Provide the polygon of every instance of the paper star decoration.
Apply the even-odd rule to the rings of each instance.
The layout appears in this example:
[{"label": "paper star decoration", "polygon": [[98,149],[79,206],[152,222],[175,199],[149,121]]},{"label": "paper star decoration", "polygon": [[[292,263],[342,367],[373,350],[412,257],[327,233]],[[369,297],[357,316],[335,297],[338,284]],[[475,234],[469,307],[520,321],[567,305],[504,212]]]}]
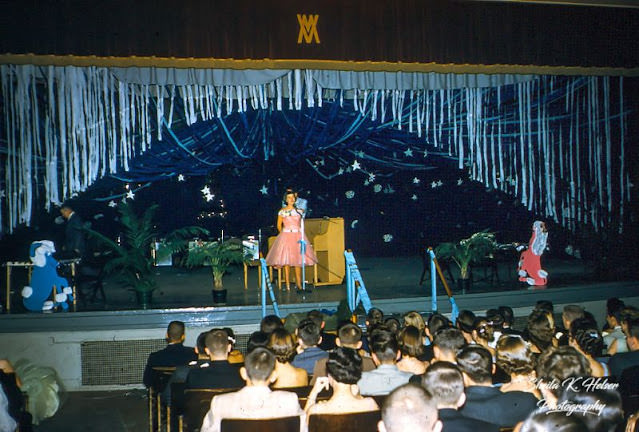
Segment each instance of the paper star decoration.
[{"label": "paper star decoration", "polygon": [[207,186],[206,186],[200,191],[205,195],[211,194],[210,193],[210,188]]},{"label": "paper star decoration", "polygon": [[117,203],[114,202],[116,201],[111,200],[110,202],[109,200],[108,206],[112,208],[117,207]]},{"label": "paper star decoration", "polygon": [[429,154],[427,150],[424,150],[423,152],[423,156],[425,159],[428,155]]},{"label": "paper star decoration", "polygon": [[457,181],[457,184],[458,186],[463,184],[463,181],[460,177]]},{"label": "paper star decoration", "polygon": [[413,152],[412,149],[409,148],[404,151],[404,155],[407,157],[411,157],[413,156]]},{"label": "paper star decoration", "polygon": [[341,166],[338,171],[338,175],[343,175],[344,171],[344,170]]},{"label": "paper star decoration", "polygon": [[364,185],[367,186],[371,183],[370,182],[368,179],[364,181]]},{"label": "paper star decoration", "polygon": [[133,200],[135,195],[133,191],[131,190],[129,190],[126,194],[126,199],[129,199]]},{"label": "paper star decoration", "polygon": [[437,186],[439,187],[443,186],[443,182],[440,180],[437,181]]},{"label": "paper star decoration", "polygon": [[210,202],[212,199],[213,201],[214,195],[210,194],[206,194],[205,198],[207,202]]},{"label": "paper star decoration", "polygon": [[411,200],[415,201],[419,199],[418,198],[416,194],[413,194],[411,198]]},{"label": "paper star decoration", "polygon": [[6,197],[6,193],[5,190],[0,190],[0,198],[4,198]]},{"label": "paper star decoration", "polygon": [[185,178],[183,174],[179,174],[178,177],[178,182],[184,182],[185,180]]},{"label": "paper star decoration", "polygon": [[259,190],[262,195],[267,195],[268,193],[268,187],[265,185],[264,184],[260,190]]},{"label": "paper star decoration", "polygon": [[431,188],[433,188],[433,189],[437,187],[437,182],[433,181],[432,183],[431,181]]},{"label": "paper star decoration", "polygon": [[356,160],[355,159],[351,166],[353,171],[360,169],[361,167],[360,163]]},{"label": "paper star decoration", "polygon": [[369,182],[374,182],[374,181],[376,177],[376,175],[372,173],[369,173],[369,177],[368,178]]},{"label": "paper star decoration", "polygon": [[416,177],[414,177],[412,181],[413,184],[418,184],[420,183],[420,179]]},{"label": "paper star decoration", "polygon": [[363,158],[364,156],[364,152],[362,151],[359,151],[355,152],[355,155],[358,157]]}]

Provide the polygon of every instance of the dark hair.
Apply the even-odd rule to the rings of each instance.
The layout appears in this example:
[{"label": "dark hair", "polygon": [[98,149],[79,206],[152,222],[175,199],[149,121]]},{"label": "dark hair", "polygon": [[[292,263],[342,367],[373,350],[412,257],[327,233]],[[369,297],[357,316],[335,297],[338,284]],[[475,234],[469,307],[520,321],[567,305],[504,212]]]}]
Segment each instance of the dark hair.
[{"label": "dark hair", "polygon": [[597,323],[587,318],[577,318],[571,322],[570,329],[570,336],[577,344],[583,352],[593,357],[600,357],[602,354],[604,346],[604,341],[601,334],[597,328]]},{"label": "dark hair", "polygon": [[[576,380],[566,387],[561,395],[558,399],[558,406],[562,406],[563,401],[578,408],[574,414],[579,416],[588,428],[587,430],[591,432],[614,432],[618,425],[622,423],[624,419],[621,395],[617,390],[598,388],[590,388],[594,382],[593,378],[588,377],[581,380]],[[593,407],[595,404],[601,407],[601,411],[586,410],[590,407]]]},{"label": "dark hair", "polygon": [[508,306],[499,306],[498,311],[499,314],[503,317],[504,323],[505,325],[512,326],[514,322],[514,313],[512,308]]},{"label": "dark hair", "polygon": [[456,324],[459,329],[466,333],[472,333],[475,319],[476,317],[473,311],[467,310],[460,311],[456,321]]},{"label": "dark hair", "polygon": [[307,347],[316,346],[320,342],[321,332],[321,328],[313,320],[309,319],[304,319],[298,324],[297,331],[297,336]]},{"label": "dark hair", "polygon": [[468,345],[460,350],[457,354],[457,363],[462,372],[463,372],[476,383],[492,382],[492,355],[486,348],[476,345]]},{"label": "dark hair", "polygon": [[[587,359],[573,347],[569,346],[561,346],[559,347],[551,347],[540,355],[537,361],[536,372],[537,378],[550,384],[559,384],[568,378],[575,377],[591,376],[591,369]],[[554,395],[559,395],[561,391],[560,386],[552,385],[546,386]]]},{"label": "dark hair", "polygon": [[265,381],[269,378],[273,371],[275,366],[275,356],[268,349],[261,347],[257,347],[246,355],[244,365],[248,377],[253,381]]},{"label": "dark hair", "polygon": [[226,327],[222,329],[225,331],[226,331],[229,338],[229,342],[232,344],[234,344],[236,343],[236,339],[234,331],[230,327]]},{"label": "dark hair", "polygon": [[488,309],[486,312],[486,318],[489,324],[494,330],[499,331],[503,328],[504,318],[501,314],[497,309]]},{"label": "dark hair", "polygon": [[578,318],[584,318],[584,308],[578,305],[567,305],[563,307],[562,318],[570,323],[574,320]]},{"label": "dark hair", "polygon": [[261,331],[256,331],[250,335],[249,339],[247,343],[247,352],[250,352],[259,347],[267,347],[269,340],[269,334]]},{"label": "dark hair", "polygon": [[466,345],[466,342],[460,329],[454,328],[444,328],[435,333],[433,340],[433,345],[437,346],[440,350],[455,354],[457,351]]},{"label": "dark hair", "polygon": [[230,343],[227,332],[221,329],[212,329],[207,335],[205,341],[206,346],[211,354],[221,355],[227,353]]},{"label": "dark hair", "polygon": [[399,350],[398,343],[394,335],[387,330],[377,329],[371,336],[370,344],[371,350],[382,363],[393,361],[397,358],[397,354]]},{"label": "dark hair", "polygon": [[345,346],[355,346],[361,341],[362,337],[362,331],[358,326],[351,322],[348,322],[343,325],[339,327],[337,336],[339,339],[341,344]]},{"label": "dark hair", "polygon": [[416,327],[411,325],[402,329],[397,336],[400,350],[404,356],[419,357],[424,353],[423,336],[419,329]]},{"label": "dark hair", "polygon": [[554,307],[552,301],[546,300],[540,300],[536,302],[534,309],[534,310],[538,311],[542,311],[549,312],[552,314],[554,311]]},{"label": "dark hair", "polygon": [[549,312],[542,310],[535,310],[529,315],[527,327],[530,342],[536,346],[541,352],[552,346],[552,342],[554,337],[554,330],[552,327],[548,316]]},{"label": "dark hair", "polygon": [[621,314],[624,307],[625,307],[625,303],[619,299],[615,297],[608,299],[606,305],[606,312],[607,316],[614,317],[619,325],[621,324],[622,318]]},{"label": "dark hair", "polygon": [[443,328],[447,328],[452,326],[452,324],[448,318],[443,315],[438,313],[433,313],[428,319],[427,327],[431,337],[438,331]]},{"label": "dark hair", "polygon": [[483,317],[476,317],[473,327],[474,332],[476,332],[478,338],[483,340],[487,342],[494,342],[494,329],[490,324],[487,318]]},{"label": "dark hair", "polygon": [[[432,428],[437,421],[437,408],[435,403],[428,392],[423,387],[409,383],[396,388],[386,398],[382,407],[381,414],[382,420],[387,432],[404,432],[407,430],[419,431],[432,430]],[[419,424],[419,428],[415,427]]]},{"label": "dark hair", "polygon": [[366,320],[367,322],[367,328],[371,328],[376,325],[382,324],[384,316],[382,311],[378,308],[374,308],[369,309]]},{"label": "dark hair", "polygon": [[390,317],[385,319],[384,324],[393,334],[398,334],[399,331],[401,327],[400,321],[396,318],[394,317]]},{"label": "dark hair", "polygon": [[293,360],[296,354],[296,349],[297,345],[294,336],[289,333],[285,328],[277,328],[270,335],[268,344],[268,348],[272,351],[276,358],[280,363],[288,363]]},{"label": "dark hair", "polygon": [[199,354],[204,354],[205,352],[206,344],[205,340],[207,335],[210,331],[204,331],[199,334],[196,341],[196,347],[198,351]]},{"label": "dark hair", "polygon": [[167,330],[167,334],[168,338],[171,342],[176,342],[180,341],[182,337],[185,333],[185,326],[184,322],[180,321],[171,321],[168,326]]},{"label": "dark hair", "polygon": [[628,338],[633,338],[639,340],[639,317],[636,317],[629,319],[625,322],[627,322],[628,330],[626,336]]},{"label": "dark hair", "polygon": [[566,412],[558,411],[548,411],[544,409],[538,409],[530,414],[524,421],[520,429],[520,432],[583,432],[588,430],[582,421],[575,415],[568,416]]},{"label": "dark hair", "polygon": [[362,376],[362,359],[355,349],[338,347],[330,353],[326,365],[326,370],[329,375],[338,382],[346,384],[356,384]]},{"label": "dark hair", "polygon": [[520,336],[504,335],[497,341],[496,350],[496,363],[502,370],[508,374],[523,375],[527,375],[534,371],[535,367],[535,363],[533,355],[527,343]]},{"label": "dark hair", "polygon": [[450,406],[456,404],[464,391],[464,385],[463,376],[458,366],[452,363],[444,361],[438,361],[431,364],[427,369],[422,378],[422,386],[428,390],[436,401],[438,405],[443,405]]},{"label": "dark hair", "polygon": [[260,323],[260,331],[269,334],[273,332],[277,328],[284,327],[281,318],[276,315],[268,315],[263,317]]}]

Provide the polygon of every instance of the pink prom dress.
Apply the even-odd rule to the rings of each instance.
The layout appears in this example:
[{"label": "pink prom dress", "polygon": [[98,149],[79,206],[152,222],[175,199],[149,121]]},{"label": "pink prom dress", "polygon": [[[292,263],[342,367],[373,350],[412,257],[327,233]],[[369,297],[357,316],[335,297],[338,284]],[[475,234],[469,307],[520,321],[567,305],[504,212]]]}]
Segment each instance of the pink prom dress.
[{"label": "pink prom dress", "polygon": [[[270,266],[278,267],[287,266],[302,267],[302,256],[300,248],[301,222],[301,215],[295,210],[287,210],[283,209],[278,212],[278,216],[282,216],[282,230],[276,238],[266,257],[266,263]],[[311,266],[317,263],[317,258],[314,252],[313,247],[304,233],[303,237],[306,242],[305,266]]]}]

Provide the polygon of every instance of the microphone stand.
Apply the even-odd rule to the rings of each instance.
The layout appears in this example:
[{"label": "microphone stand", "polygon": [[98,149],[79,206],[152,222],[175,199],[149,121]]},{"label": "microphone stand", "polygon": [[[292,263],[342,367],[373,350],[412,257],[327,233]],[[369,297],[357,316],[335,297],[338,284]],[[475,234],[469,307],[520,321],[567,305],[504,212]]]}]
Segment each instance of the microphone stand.
[{"label": "microphone stand", "polygon": [[306,246],[306,242],[304,239],[304,215],[295,205],[294,207],[296,212],[300,215],[301,223],[300,228],[301,226],[300,233],[300,240],[298,241],[300,244],[300,250],[302,257],[302,266],[301,270],[302,278],[301,284],[302,288],[301,291],[306,293],[305,270],[305,262]]}]

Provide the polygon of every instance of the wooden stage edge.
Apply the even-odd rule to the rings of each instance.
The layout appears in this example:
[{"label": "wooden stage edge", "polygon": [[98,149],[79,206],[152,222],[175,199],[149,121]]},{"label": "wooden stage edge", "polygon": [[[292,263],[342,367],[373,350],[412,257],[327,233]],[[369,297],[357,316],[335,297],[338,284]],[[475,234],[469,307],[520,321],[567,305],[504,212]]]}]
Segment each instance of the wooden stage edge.
[{"label": "wooden stage edge", "polygon": [[[231,306],[192,308],[75,312],[39,314],[35,313],[0,315],[0,333],[23,333],[55,331],[116,331],[121,330],[163,328],[172,320],[181,320],[190,328],[247,325],[256,325],[261,318],[261,305]],[[533,307],[536,301],[543,299],[552,301],[556,305],[604,301],[612,296],[631,300],[631,304],[639,305],[639,281],[611,282],[587,283],[558,288],[486,292],[473,294],[455,294],[455,300],[460,310],[467,309],[482,313],[489,308],[506,305],[523,312]],[[377,299],[373,301],[373,305],[383,310],[385,314],[403,313],[412,310],[423,312],[431,312],[431,297],[416,297]],[[279,305],[281,315],[285,316],[291,313],[304,312],[313,309],[337,310],[338,304],[335,300],[324,302],[305,302]],[[446,296],[438,296],[438,311],[447,314],[451,312],[451,304]],[[267,313],[273,313],[272,305],[267,305]]]}]

